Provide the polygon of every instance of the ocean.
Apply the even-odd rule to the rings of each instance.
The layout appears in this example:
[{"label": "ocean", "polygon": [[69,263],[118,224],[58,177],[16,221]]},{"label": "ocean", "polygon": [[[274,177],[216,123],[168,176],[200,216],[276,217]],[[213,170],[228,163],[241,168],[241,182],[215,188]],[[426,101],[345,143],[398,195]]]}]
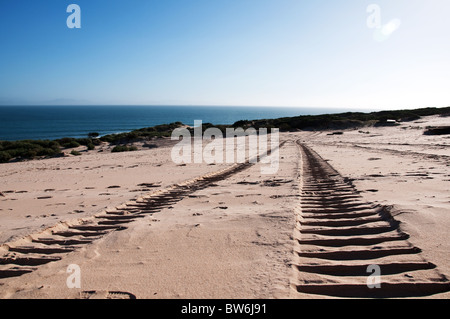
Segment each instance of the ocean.
[{"label": "ocean", "polygon": [[302,115],[311,115],[329,113],[337,113],[347,111],[341,109],[274,107],[233,107],[181,106],[58,106],[0,106],[0,140],[10,141],[32,139],[47,139],[51,140],[66,137],[72,137],[76,138],[85,137],[92,132],[96,132],[102,135],[131,131],[136,129],[163,124],[167,124],[179,121],[187,125],[193,125],[195,120],[201,120],[205,123],[220,124],[232,124],[240,120],[269,119]]}]

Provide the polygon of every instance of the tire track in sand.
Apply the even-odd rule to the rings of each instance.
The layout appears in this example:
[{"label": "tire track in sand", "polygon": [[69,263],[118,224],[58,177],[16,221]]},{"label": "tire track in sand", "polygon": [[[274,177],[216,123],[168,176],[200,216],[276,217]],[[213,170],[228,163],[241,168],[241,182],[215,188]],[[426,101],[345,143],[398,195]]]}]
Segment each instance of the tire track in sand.
[{"label": "tire track in sand", "polygon": [[[254,165],[255,161],[249,159],[243,163],[234,164],[230,167],[183,182],[130,201],[111,210],[107,210],[92,217],[70,222],[62,222],[41,232],[27,236],[27,237],[11,243],[5,243],[0,248],[0,267],[0,280],[23,275],[34,271],[41,265],[60,260],[66,255],[77,250],[84,245],[90,244],[114,231],[122,231],[127,229],[127,224],[139,219],[158,213],[163,209],[175,204],[195,192],[214,185],[214,183],[230,177]],[[260,159],[271,154],[272,150],[268,149],[266,154],[256,157]],[[285,142],[281,142],[277,148],[283,146]]]},{"label": "tire track in sand", "polygon": [[3,244],[2,248],[5,252],[0,258],[0,280],[7,278],[19,276],[36,270],[38,266],[62,259],[65,255],[74,251],[84,245],[90,244],[111,232],[126,230],[128,224],[138,219],[147,217],[159,212],[163,209],[177,203],[185,197],[197,191],[208,187],[216,182],[227,178],[244,170],[253,164],[247,162],[240,164],[235,164],[230,168],[225,169],[186,181],[128,202],[117,207],[113,210],[108,210],[92,217],[72,222],[66,222],[60,223],[39,233],[29,235],[25,238],[12,243]]},{"label": "tire track in sand", "polygon": [[[399,229],[399,223],[391,216],[389,208],[364,201],[348,179],[343,177],[314,151],[298,141],[302,156],[302,184],[301,202],[297,210],[294,276],[292,286],[296,293],[342,297],[370,298],[413,297],[425,296],[450,291],[450,283],[446,277],[437,270],[435,265],[424,259],[419,248],[412,246],[408,240],[409,235]],[[373,283],[372,272],[368,272],[369,265],[378,265],[380,272],[380,288],[369,288],[368,283]]]}]

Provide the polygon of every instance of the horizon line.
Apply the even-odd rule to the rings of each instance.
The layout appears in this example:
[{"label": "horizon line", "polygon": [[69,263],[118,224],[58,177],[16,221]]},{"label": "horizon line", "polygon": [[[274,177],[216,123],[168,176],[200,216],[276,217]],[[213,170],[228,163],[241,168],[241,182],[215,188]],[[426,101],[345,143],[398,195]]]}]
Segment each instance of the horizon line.
[{"label": "horizon line", "polygon": [[361,110],[374,111],[406,110],[426,108],[443,108],[450,107],[450,104],[446,106],[416,106],[406,107],[402,106],[397,108],[393,107],[361,107],[339,106],[297,106],[275,105],[237,105],[215,104],[98,104],[60,104],[52,103],[46,104],[42,103],[32,104],[0,104],[0,107],[23,107],[27,106],[32,107],[46,106],[57,107],[82,107],[97,106],[101,107],[105,106],[118,107],[124,107],[128,106],[137,107],[247,107],[278,108],[296,108],[315,109],[313,108],[322,109],[334,109],[338,110],[341,109],[356,110],[363,111]]},{"label": "horizon line", "polygon": [[[315,109],[313,108],[322,109],[339,109],[362,110],[386,110],[389,108],[377,107],[363,107],[341,106],[304,106],[282,105],[241,105],[233,104],[235,105],[221,104],[125,104],[109,104],[105,103],[79,104],[76,103],[72,104],[43,103],[29,104],[25,103],[17,104],[1,104],[0,102],[0,107],[22,107],[27,106],[34,107],[45,106],[66,107],[70,106],[74,107],[83,106],[114,106],[123,107],[127,106],[146,107],[159,107],[163,106],[172,107],[251,107],[274,108],[302,108]],[[414,106],[413,106],[410,108],[423,108]],[[399,108],[394,109],[406,109],[403,107]],[[422,107],[426,109],[426,106]],[[439,106],[442,107],[447,107],[445,106]]]}]

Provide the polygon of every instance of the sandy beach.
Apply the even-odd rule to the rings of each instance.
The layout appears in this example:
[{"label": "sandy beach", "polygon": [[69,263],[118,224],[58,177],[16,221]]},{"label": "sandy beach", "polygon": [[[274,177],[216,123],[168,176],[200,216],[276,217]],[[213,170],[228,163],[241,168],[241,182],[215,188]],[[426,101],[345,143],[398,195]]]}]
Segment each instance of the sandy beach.
[{"label": "sandy beach", "polygon": [[[379,297],[450,298],[450,255],[450,137],[423,135],[426,126],[448,125],[449,117],[432,116],[390,127],[368,127],[336,133],[331,131],[280,133],[279,170],[272,174],[261,174],[261,164],[175,164],[171,158],[172,142],[156,148],[123,153],[93,151],[82,155],[14,163],[0,164],[0,257],[0,298],[100,298],[179,299],[228,298],[257,299]],[[369,265],[379,265],[381,288],[367,288],[367,281],[371,274],[366,271]],[[69,265],[78,265],[80,272],[80,287],[70,288],[67,282]]]}]

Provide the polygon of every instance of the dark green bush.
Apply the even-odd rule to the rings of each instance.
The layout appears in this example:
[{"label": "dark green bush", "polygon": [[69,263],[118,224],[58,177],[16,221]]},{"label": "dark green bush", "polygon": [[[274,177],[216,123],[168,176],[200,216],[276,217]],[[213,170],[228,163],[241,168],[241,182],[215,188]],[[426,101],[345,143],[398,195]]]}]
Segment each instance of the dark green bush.
[{"label": "dark green bush", "polygon": [[101,141],[113,144],[120,145],[148,139],[150,138],[163,137],[170,137],[174,129],[184,125],[180,122],[175,122],[175,123],[159,125],[152,127],[144,128],[125,133],[106,135],[100,138]]},{"label": "dark green bush", "polygon": [[55,140],[61,145],[67,144],[75,140],[74,138],[63,138]]},{"label": "dark green bush", "polygon": [[79,144],[77,141],[73,141],[68,143],[62,146],[66,147],[64,148],[76,148],[80,146],[80,142]]},{"label": "dark green bush", "polygon": [[102,144],[102,141],[99,139],[92,139],[92,144],[96,146],[98,146]]},{"label": "dark green bush", "polygon": [[23,140],[25,141],[5,142],[0,142],[0,149],[2,152],[2,162],[8,161],[13,158],[24,159],[32,159],[38,156],[57,156],[60,152],[60,147],[59,143],[55,141],[43,140]]},{"label": "dark green bush", "polygon": [[88,138],[79,138],[75,140],[78,144],[85,146],[87,146],[87,145],[92,143],[92,139]]},{"label": "dark green bush", "polygon": [[58,152],[54,149],[50,148],[38,148],[34,151],[36,151],[36,156],[51,156],[56,154]]},{"label": "dark green bush", "polygon": [[146,143],[142,145],[144,146],[143,147],[151,149],[156,148],[158,148],[158,145],[154,144],[150,144]]},{"label": "dark green bush", "polygon": [[279,128],[281,132],[286,132],[291,130],[291,126],[287,123],[282,123]]},{"label": "dark green bush", "polygon": [[111,151],[112,152],[126,152],[128,151],[128,147],[124,145],[118,145],[114,147]]},{"label": "dark green bush", "polygon": [[56,140],[62,147],[66,149],[69,148],[75,148],[80,146],[80,142],[79,144],[76,139],[72,138],[64,138]]},{"label": "dark green bush", "polygon": [[135,151],[139,149],[135,146],[117,145],[110,151],[113,152],[122,152]]},{"label": "dark green bush", "polygon": [[424,135],[450,135],[450,126],[442,126],[440,127],[427,127],[425,133],[424,131]]},{"label": "dark green bush", "polygon": [[8,152],[4,151],[0,151],[0,163],[5,163],[9,162],[12,158],[12,157]]}]

